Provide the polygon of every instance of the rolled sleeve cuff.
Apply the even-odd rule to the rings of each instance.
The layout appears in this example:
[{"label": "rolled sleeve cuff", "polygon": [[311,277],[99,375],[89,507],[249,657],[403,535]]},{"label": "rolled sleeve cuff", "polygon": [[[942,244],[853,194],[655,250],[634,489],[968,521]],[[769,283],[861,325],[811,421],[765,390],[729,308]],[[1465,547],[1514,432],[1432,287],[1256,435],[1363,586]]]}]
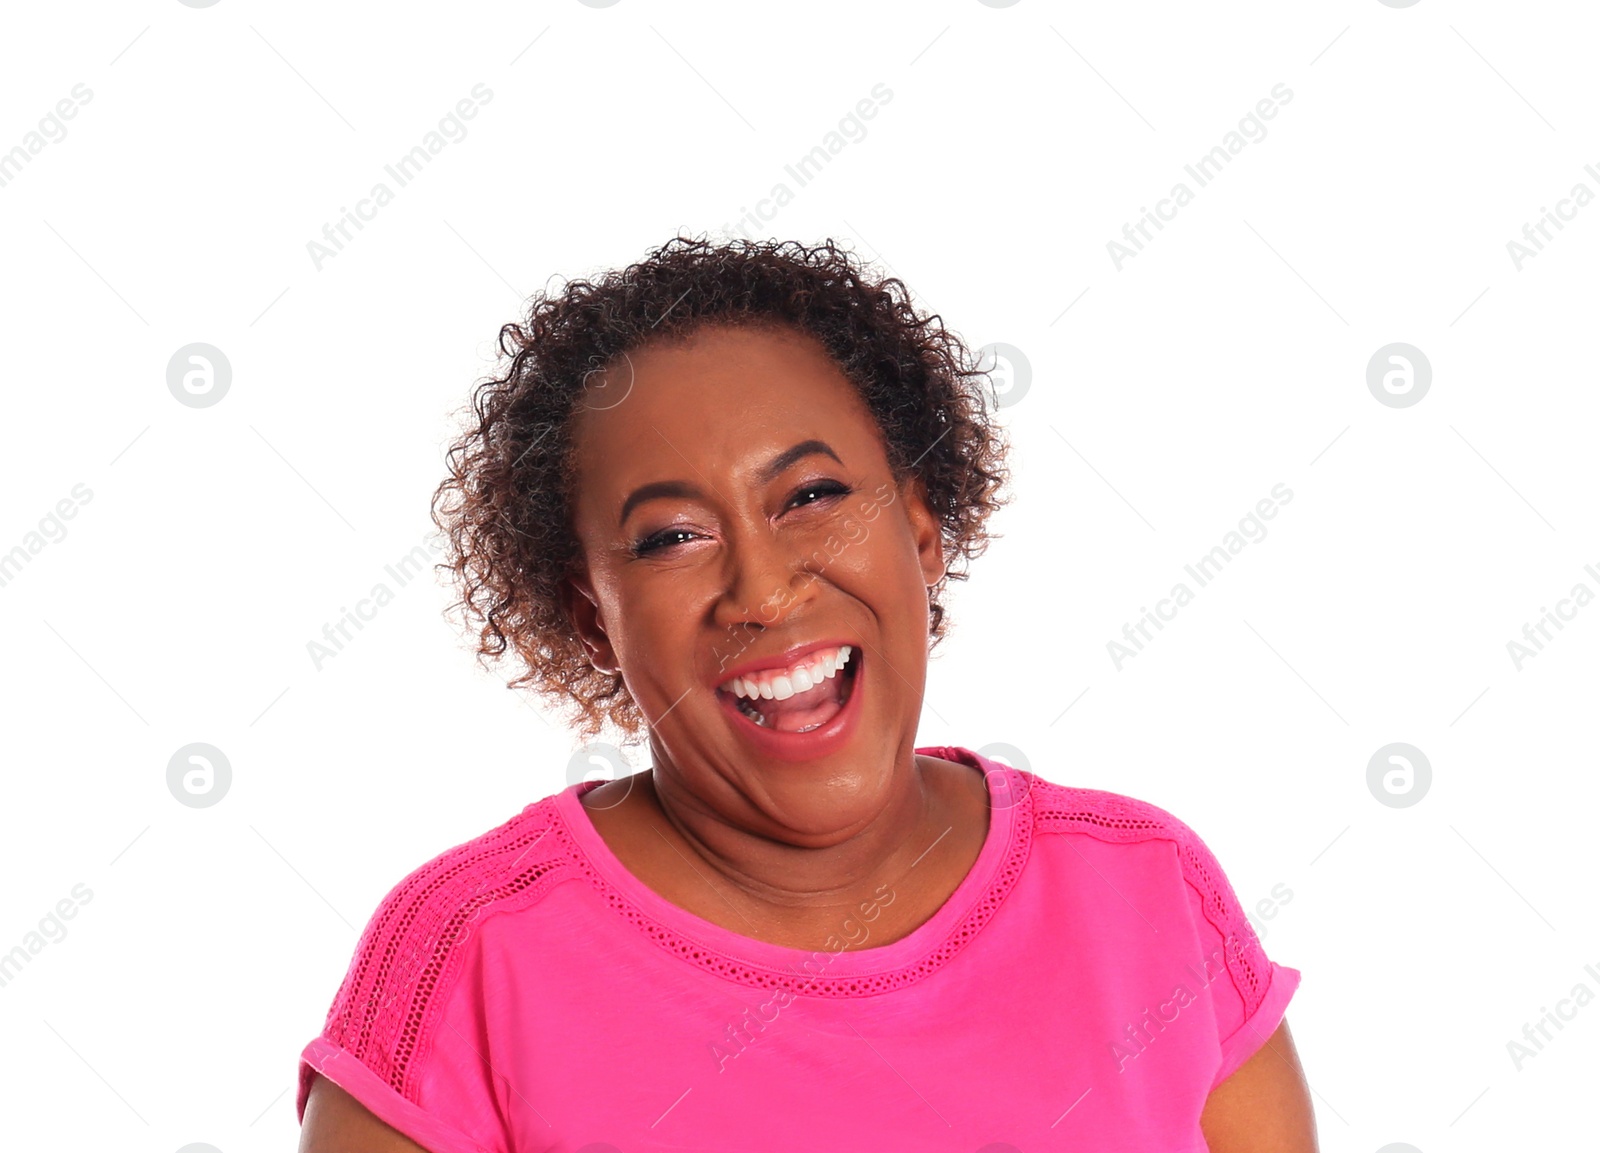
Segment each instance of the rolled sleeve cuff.
[{"label": "rolled sleeve cuff", "polygon": [[1222,1061],[1211,1086],[1212,1090],[1234,1072],[1265,1044],[1281,1023],[1289,1003],[1301,980],[1301,972],[1272,962],[1268,991],[1254,1014],[1221,1043]]},{"label": "rolled sleeve cuff", "polygon": [[433,1153],[495,1153],[428,1112],[396,1091],[351,1053],[320,1036],[309,1043],[300,1055],[300,1119],[303,1125],[304,1106],[313,1071],[324,1076],[350,1094],[380,1120]]}]

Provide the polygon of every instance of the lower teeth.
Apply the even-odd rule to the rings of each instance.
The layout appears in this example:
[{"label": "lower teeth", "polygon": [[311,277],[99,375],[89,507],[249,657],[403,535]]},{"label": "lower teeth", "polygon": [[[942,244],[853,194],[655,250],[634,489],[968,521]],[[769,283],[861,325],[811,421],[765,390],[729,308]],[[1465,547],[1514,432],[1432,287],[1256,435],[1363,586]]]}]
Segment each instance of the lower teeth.
[{"label": "lower teeth", "polygon": [[[762,727],[768,727],[768,722],[762,714],[744,700],[740,699],[737,704],[740,711],[758,725]],[[805,733],[821,727],[821,722],[792,731],[798,733]]]},{"label": "lower teeth", "polygon": [[[771,727],[765,717],[746,698],[736,698],[735,703],[739,710],[756,724],[762,727]],[[790,732],[805,733],[821,727],[822,721]]]}]

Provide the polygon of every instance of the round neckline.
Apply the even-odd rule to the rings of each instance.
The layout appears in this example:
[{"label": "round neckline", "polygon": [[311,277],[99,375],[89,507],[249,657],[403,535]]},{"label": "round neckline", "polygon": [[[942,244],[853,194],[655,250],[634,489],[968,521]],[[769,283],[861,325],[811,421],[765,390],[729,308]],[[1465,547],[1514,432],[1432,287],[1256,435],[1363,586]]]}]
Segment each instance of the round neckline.
[{"label": "round neckline", "polygon": [[1019,770],[960,746],[915,747],[914,753],[964,764],[983,773],[989,804],[988,830],[976,861],[939,909],[913,931],[890,944],[834,951],[793,948],[738,934],[668,901],[631,873],[601,837],[579,798],[605,781],[581,781],[554,795],[555,808],[583,870],[614,911],[669,951],[733,980],[764,987],[791,985],[812,993],[859,995],[905,984],[944,964],[985,924],[1018,877],[1031,839],[1031,791]]}]

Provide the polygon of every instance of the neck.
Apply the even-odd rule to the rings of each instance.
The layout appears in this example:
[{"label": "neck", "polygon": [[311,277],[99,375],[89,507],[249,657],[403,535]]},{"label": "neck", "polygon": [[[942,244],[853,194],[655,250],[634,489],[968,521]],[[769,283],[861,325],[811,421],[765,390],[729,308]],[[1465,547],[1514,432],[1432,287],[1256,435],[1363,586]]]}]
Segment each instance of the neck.
[{"label": "neck", "polygon": [[657,767],[641,777],[659,836],[725,901],[755,917],[764,915],[802,922],[842,918],[876,893],[905,887],[914,870],[935,860],[958,819],[948,785],[949,777],[908,752],[897,766],[888,802],[880,807],[830,804],[838,790],[822,795],[821,812],[845,813],[846,821],[806,820],[810,812],[788,818],[765,798],[758,805],[727,784],[714,795],[715,806],[688,788],[675,772]]},{"label": "neck", "polygon": [[795,830],[806,814],[789,811],[784,821],[785,807],[763,796],[758,805],[728,783],[691,792],[661,757],[653,770],[589,789],[582,801],[598,831],[626,868],[668,901],[737,934],[794,948],[836,951],[890,944],[913,931],[940,908],[975,863],[987,834],[989,803],[983,776],[968,765],[915,755],[908,746],[888,804],[868,805],[852,822],[840,819],[854,811],[836,784],[830,798],[809,800],[810,828]]}]

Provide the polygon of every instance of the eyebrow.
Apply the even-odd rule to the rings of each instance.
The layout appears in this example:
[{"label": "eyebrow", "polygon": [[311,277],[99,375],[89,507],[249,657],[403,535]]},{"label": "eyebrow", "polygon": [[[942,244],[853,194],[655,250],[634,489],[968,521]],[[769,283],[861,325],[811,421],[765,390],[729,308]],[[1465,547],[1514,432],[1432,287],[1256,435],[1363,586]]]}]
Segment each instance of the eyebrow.
[{"label": "eyebrow", "polygon": [[[784,471],[803,458],[815,454],[825,455],[842,465],[842,461],[827,443],[816,439],[807,439],[778,454],[758,471],[757,476],[761,485],[769,484]],[[691,483],[680,479],[647,483],[634,490],[624,501],[619,517],[619,525],[626,523],[629,513],[639,504],[652,499],[676,497],[696,498],[701,495],[700,490]]]}]

